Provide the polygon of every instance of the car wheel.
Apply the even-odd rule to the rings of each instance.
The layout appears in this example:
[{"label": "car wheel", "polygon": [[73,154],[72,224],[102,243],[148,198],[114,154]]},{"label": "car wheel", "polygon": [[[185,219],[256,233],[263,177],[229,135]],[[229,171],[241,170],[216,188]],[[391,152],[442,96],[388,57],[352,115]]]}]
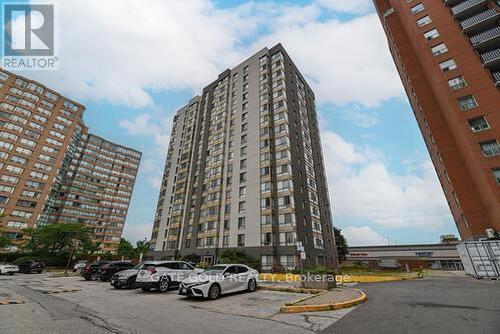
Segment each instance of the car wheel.
[{"label": "car wheel", "polygon": [[94,281],[98,280],[98,276],[95,274],[91,274],[90,279],[90,280]]},{"label": "car wheel", "polygon": [[9,272],[9,275],[12,275],[10,276],[14,275],[14,272]]},{"label": "car wheel", "polygon": [[143,292],[148,292],[152,289],[144,287],[142,288],[141,288]]},{"label": "car wheel", "polygon": [[214,300],[220,297],[221,291],[220,286],[217,284],[212,284],[212,285],[209,290],[208,294],[208,298],[212,300]]},{"label": "car wheel", "polygon": [[167,279],[162,279],[159,284],[158,290],[160,291],[158,292],[165,293],[169,289],[170,285],[170,281],[167,277]]},{"label": "car wheel", "polygon": [[257,284],[255,280],[256,279],[250,279],[250,281],[248,283],[248,291],[250,292],[254,292],[257,288]]},{"label": "car wheel", "polygon": [[37,270],[37,273],[40,274],[43,272],[43,269],[39,270]]},{"label": "car wheel", "polygon": [[132,277],[128,279],[126,283],[126,288],[129,289],[134,289],[135,287],[135,277]]}]

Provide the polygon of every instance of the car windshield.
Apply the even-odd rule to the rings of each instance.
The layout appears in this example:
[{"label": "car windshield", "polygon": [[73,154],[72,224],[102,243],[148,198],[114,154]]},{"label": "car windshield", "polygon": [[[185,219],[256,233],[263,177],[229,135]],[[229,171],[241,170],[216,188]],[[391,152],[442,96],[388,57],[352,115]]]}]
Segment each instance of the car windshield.
[{"label": "car windshield", "polygon": [[210,266],[212,267],[208,267],[204,272],[204,274],[211,275],[221,274],[224,270],[227,267],[225,266]]}]

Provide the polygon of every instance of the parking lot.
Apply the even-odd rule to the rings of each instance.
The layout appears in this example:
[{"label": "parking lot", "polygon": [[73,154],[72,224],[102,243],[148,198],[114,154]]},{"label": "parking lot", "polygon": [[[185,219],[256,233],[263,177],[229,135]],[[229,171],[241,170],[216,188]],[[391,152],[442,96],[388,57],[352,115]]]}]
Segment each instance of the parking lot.
[{"label": "parking lot", "polygon": [[96,281],[86,281],[79,277],[61,278],[51,278],[48,273],[7,276],[0,276],[0,300],[24,301],[20,304],[0,305],[0,333],[161,333],[178,331],[184,333],[219,333],[223,332],[252,333],[263,331],[277,333],[309,333],[319,331],[335,323],[354,308],[324,312],[297,314],[280,314],[279,309],[284,303],[297,300],[307,295],[302,294],[261,290],[251,293],[241,293],[224,296],[214,301],[187,298],[178,295],[176,288],[164,294],[156,292],[144,292],[140,290],[116,290],[107,283]]}]

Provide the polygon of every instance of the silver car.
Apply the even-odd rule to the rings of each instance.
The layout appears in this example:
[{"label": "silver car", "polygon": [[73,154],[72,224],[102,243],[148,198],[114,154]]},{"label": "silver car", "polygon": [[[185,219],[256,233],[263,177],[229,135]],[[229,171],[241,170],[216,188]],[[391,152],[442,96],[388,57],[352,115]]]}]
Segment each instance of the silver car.
[{"label": "silver car", "polygon": [[183,280],[193,273],[200,272],[204,270],[194,268],[193,266],[183,261],[153,261],[149,262],[145,262],[142,267],[138,272],[136,277],[135,286],[142,289],[144,291],[150,291],[151,289],[155,289],[161,292],[165,292],[172,287],[178,286]]},{"label": "silver car", "polygon": [[200,297],[212,299],[217,299],[220,295],[234,292],[245,291],[254,292],[257,288],[257,284],[259,272],[243,264],[221,264],[212,266],[202,273],[191,275],[182,282],[179,288],[179,294],[191,297]]}]

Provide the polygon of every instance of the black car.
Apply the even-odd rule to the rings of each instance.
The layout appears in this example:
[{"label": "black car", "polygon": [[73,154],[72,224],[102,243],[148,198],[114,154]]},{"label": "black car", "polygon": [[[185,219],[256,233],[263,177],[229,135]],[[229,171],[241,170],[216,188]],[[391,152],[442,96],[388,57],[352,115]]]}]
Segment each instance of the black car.
[{"label": "black car", "polygon": [[99,277],[101,281],[109,281],[114,274],[118,272],[133,268],[135,265],[130,262],[122,261],[114,261],[104,264],[102,264],[99,268]]},{"label": "black car", "polygon": [[43,261],[37,260],[27,260],[18,265],[20,274],[21,273],[42,273],[45,267],[45,263]]},{"label": "black car", "polygon": [[99,279],[99,270],[100,266],[105,264],[110,263],[110,261],[102,260],[103,261],[99,261],[89,264],[87,264],[82,270],[80,274],[84,279],[88,281],[92,280],[94,281]]},{"label": "black car", "polygon": [[115,289],[120,289],[124,287],[128,289],[132,289],[136,288],[135,283],[138,271],[141,270],[144,264],[139,264],[131,269],[122,271],[115,273],[111,278],[110,283]]}]

